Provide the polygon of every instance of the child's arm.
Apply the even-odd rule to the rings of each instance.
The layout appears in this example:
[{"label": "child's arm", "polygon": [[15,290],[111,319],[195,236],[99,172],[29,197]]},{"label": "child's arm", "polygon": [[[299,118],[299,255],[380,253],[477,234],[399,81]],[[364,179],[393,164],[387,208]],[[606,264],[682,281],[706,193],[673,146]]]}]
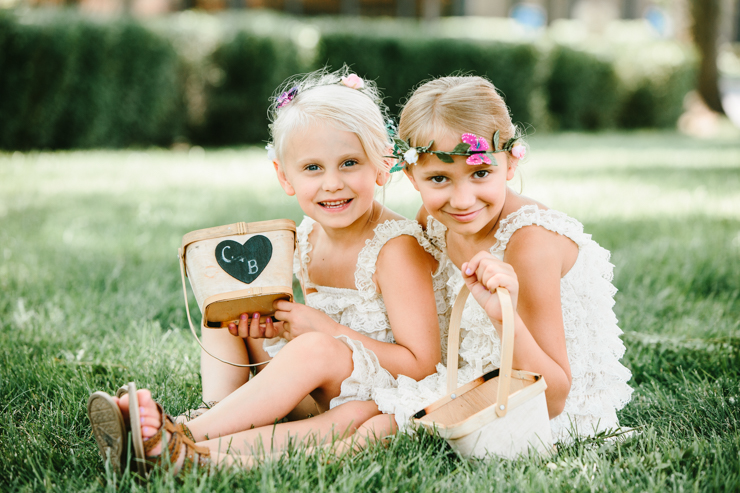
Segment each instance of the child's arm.
[{"label": "child's arm", "polygon": [[[555,417],[562,412],[571,384],[571,375],[566,348],[560,296],[560,280],[565,266],[572,266],[571,257],[577,256],[577,246],[568,239],[539,227],[524,227],[513,235],[506,249],[506,264],[484,251],[477,254],[467,263],[463,265],[463,276],[474,297],[486,311],[498,330],[501,326],[501,312],[497,296],[491,293],[499,286],[509,288],[515,308],[515,339],[513,367],[541,374],[545,377],[547,385],[546,395],[550,417]],[[467,275],[469,268],[473,275]]]},{"label": "child's arm", "polygon": [[360,334],[349,328],[333,321],[324,313],[303,305],[282,301],[276,303],[276,318],[288,322],[285,337],[290,339],[311,331],[321,331],[334,336],[343,334],[362,343],[376,354],[381,365],[395,377],[402,374],[415,379],[420,379],[434,372],[436,364],[441,360],[439,325],[431,276],[438,263],[418,243],[416,239],[407,235],[402,235],[387,242],[380,251],[374,280],[383,296],[396,344],[381,342]]}]

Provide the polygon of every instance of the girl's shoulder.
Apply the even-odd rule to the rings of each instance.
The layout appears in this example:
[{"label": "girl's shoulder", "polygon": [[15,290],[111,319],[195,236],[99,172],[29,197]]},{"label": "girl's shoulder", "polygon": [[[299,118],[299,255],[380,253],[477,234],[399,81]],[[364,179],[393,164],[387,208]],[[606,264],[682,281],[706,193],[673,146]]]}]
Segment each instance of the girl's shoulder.
[{"label": "girl's shoulder", "polygon": [[365,296],[374,296],[377,292],[377,276],[385,272],[396,275],[414,265],[421,266],[438,275],[444,255],[440,250],[433,245],[425,235],[421,226],[416,220],[402,219],[387,219],[375,227],[373,239],[367,240],[365,246],[358,256],[358,262],[355,277],[357,288]]},{"label": "girl's shoulder", "polygon": [[[505,251],[515,235],[520,241],[525,237],[530,240],[541,238],[552,238],[551,232],[567,238],[580,247],[590,241],[591,237],[584,233],[583,225],[575,219],[562,212],[548,208],[538,203],[527,203],[509,214],[501,221],[495,235],[496,242],[491,249],[492,253]],[[538,226],[532,229],[527,226]]]}]

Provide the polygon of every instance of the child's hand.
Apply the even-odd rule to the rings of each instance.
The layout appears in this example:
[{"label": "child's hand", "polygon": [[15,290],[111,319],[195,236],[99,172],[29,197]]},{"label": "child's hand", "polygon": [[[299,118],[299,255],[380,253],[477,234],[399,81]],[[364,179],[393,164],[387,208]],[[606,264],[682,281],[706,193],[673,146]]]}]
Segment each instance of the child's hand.
[{"label": "child's hand", "polygon": [[496,290],[499,287],[507,288],[510,293],[514,310],[516,311],[519,284],[517,276],[512,266],[498,259],[486,251],[481,251],[468,262],[464,263],[461,268],[463,277],[471,293],[493,321],[502,324],[502,313]]},{"label": "child's hand", "polygon": [[274,302],[275,314],[275,318],[283,323],[283,330],[282,337],[288,340],[294,339],[300,335],[310,332],[323,332],[333,336],[339,333],[334,330],[338,324],[331,319],[328,315],[320,311],[302,304],[281,300]]},{"label": "child's hand", "polygon": [[267,317],[264,323],[260,323],[260,313],[254,313],[251,318],[248,313],[242,313],[238,325],[231,323],[228,327],[229,332],[234,336],[244,338],[273,338],[279,336],[283,331],[282,322],[273,323],[272,317]]}]

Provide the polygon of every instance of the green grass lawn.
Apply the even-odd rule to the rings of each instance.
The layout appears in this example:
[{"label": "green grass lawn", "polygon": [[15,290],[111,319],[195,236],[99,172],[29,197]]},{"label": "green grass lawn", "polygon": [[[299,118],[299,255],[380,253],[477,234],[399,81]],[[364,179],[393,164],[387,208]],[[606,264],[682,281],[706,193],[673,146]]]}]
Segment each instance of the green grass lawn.
[{"label": "green grass lawn", "polygon": [[[537,134],[530,139],[530,157],[515,188],[581,220],[597,242],[612,251],[615,267],[616,309],[627,350],[624,362],[633,371],[634,400],[619,413],[622,424],[640,429],[639,435],[621,442],[596,438],[561,447],[555,457],[483,462],[458,459],[438,437],[401,435],[387,445],[339,459],[301,453],[248,471],[224,471],[209,477],[187,476],[183,483],[164,473],[146,487],[153,491],[388,491],[676,491],[701,490],[740,491],[740,139],[695,140],[673,133]],[[152,150],[0,154],[0,491],[83,491],[142,490],[129,474],[117,479],[100,463],[84,407],[91,390],[113,391],[131,379],[151,389],[167,410],[176,414],[199,403],[198,349],[186,327],[176,254],[183,233],[196,229],[234,222],[287,217],[299,221],[302,214],[293,199],[283,194],[262,148],[181,151]],[[412,218],[421,201],[400,175],[380,199],[399,212]]]}]

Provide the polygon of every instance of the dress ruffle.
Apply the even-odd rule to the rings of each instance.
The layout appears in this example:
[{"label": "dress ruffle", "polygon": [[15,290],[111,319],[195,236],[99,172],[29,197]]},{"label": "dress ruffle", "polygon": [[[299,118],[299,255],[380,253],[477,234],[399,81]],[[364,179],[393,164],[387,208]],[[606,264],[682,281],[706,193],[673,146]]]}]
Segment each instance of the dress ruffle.
[{"label": "dress ruffle", "polygon": [[[631,398],[632,389],[627,383],[631,377],[630,371],[619,362],[625,350],[613,308],[616,289],[611,283],[613,276],[613,266],[609,261],[609,252],[592,240],[590,235],[584,233],[582,224],[559,211],[539,209],[536,205],[527,205],[502,220],[491,253],[501,259],[509,240],[515,231],[526,226],[537,225],[570,238],[580,247],[578,257],[572,268],[561,280],[561,300],[566,344],[572,377],[572,384],[563,413],[550,421],[555,440],[569,440],[572,429],[582,435],[590,435],[598,431],[619,426],[616,414]],[[500,338],[484,311],[472,297],[467,300],[461,321],[461,345],[459,353],[459,386],[500,365]],[[378,391],[376,400],[382,412],[395,413],[399,427],[406,427],[410,416],[446,394],[446,368],[438,364],[438,372],[419,382],[399,376],[397,388]],[[446,227],[429,216],[427,231],[430,241],[441,250],[446,251]],[[464,283],[460,271],[453,265],[448,292],[454,297]]]}]

